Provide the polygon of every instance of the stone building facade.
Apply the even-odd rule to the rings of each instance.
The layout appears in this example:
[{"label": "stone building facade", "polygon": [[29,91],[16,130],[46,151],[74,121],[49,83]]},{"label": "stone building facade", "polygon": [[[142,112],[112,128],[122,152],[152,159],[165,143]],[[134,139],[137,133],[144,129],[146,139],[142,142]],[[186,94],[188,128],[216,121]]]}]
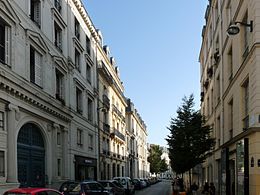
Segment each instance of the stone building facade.
[{"label": "stone building facade", "polygon": [[202,181],[214,182],[217,189],[217,194],[243,194],[248,195],[259,194],[260,190],[259,179],[260,158],[259,153],[259,142],[260,112],[259,107],[260,103],[259,99],[260,89],[259,84],[260,64],[259,57],[260,53],[259,46],[260,33],[259,28],[260,21],[258,15],[260,11],[260,2],[257,0],[232,1],[224,0],[210,0],[205,15],[206,23],[202,31],[202,42],[199,59],[201,67],[201,112],[206,118],[207,124],[212,126],[212,135],[216,140],[216,144],[214,149],[203,165],[202,176]]},{"label": "stone building facade", "polygon": [[126,176],[127,153],[126,140],[126,111],[127,103],[124,93],[124,88],[120,79],[119,70],[110,54],[109,48],[103,45],[103,38],[101,32],[95,28],[81,0],[0,0],[0,150],[0,194],[7,189],[19,186],[47,186],[57,188],[64,180],[102,179],[110,179],[114,176]]}]

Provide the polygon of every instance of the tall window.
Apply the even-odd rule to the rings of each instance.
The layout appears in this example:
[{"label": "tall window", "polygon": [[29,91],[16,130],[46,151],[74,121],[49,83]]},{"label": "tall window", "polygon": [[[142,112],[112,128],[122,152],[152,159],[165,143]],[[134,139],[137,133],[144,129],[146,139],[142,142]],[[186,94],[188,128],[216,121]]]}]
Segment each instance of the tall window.
[{"label": "tall window", "polygon": [[0,33],[1,34],[0,39],[0,63],[9,64],[10,46],[10,27],[6,25],[7,24],[0,19]]},{"label": "tall window", "polygon": [[59,100],[64,100],[64,76],[57,68],[56,70],[56,98]]},{"label": "tall window", "polygon": [[233,99],[229,101],[228,106],[228,124],[229,122],[228,126],[229,125],[228,129],[229,128],[230,139],[233,138]]},{"label": "tall window", "polygon": [[83,131],[81,129],[77,129],[77,145],[83,145]]},{"label": "tall window", "polygon": [[38,52],[31,46],[30,49],[30,81],[40,86],[42,85],[42,57],[40,53]]},{"label": "tall window", "polygon": [[38,0],[31,0],[31,4],[30,17],[33,22],[34,20],[35,25],[36,24],[39,28],[41,24],[41,15],[40,10],[41,12],[40,6],[40,2],[42,1]]},{"label": "tall window", "polygon": [[58,24],[54,22],[54,40],[55,38],[54,42],[55,46],[62,52],[62,30],[58,25]]},{"label": "tall window", "polygon": [[57,145],[61,145],[61,133],[59,132],[57,132]]},{"label": "tall window", "polygon": [[87,101],[89,101],[87,103],[88,107],[88,111],[87,116],[88,114],[88,120],[92,122],[93,122],[93,100],[90,98],[89,97]]},{"label": "tall window", "polygon": [[60,176],[61,176],[61,159],[57,159],[57,175]]},{"label": "tall window", "polygon": [[243,116],[244,116],[243,121],[243,126],[244,130],[247,130],[249,126],[249,79],[247,79],[242,86],[243,94],[243,113],[244,111]]},{"label": "tall window", "polygon": [[[249,39],[249,34],[250,28],[249,28],[245,26],[244,25],[243,32],[243,41],[244,45],[242,49],[245,51],[242,51],[243,55],[243,57],[246,57],[248,53]],[[246,13],[243,19],[244,24],[245,23],[248,23],[248,13]]]},{"label": "tall window", "polygon": [[216,80],[216,91],[217,103],[220,99],[220,77],[219,74]]},{"label": "tall window", "polygon": [[0,177],[5,177],[5,156],[3,155],[5,155],[4,151],[0,151]]},{"label": "tall window", "polygon": [[80,53],[76,48],[75,50],[75,65],[76,69],[80,72],[81,71],[80,68]]},{"label": "tall window", "polygon": [[89,140],[87,141],[89,141],[89,145],[88,146],[89,150],[93,150],[94,144],[93,135],[91,134],[88,135]]},{"label": "tall window", "polygon": [[87,62],[86,67],[86,77],[87,81],[91,84],[92,76],[92,71],[91,64],[90,66]]},{"label": "tall window", "polygon": [[82,106],[82,92],[77,86],[76,88],[76,100],[77,112],[81,114],[83,113]]},{"label": "tall window", "polygon": [[75,17],[75,25],[74,23],[75,27],[75,35],[79,41],[80,39],[80,25],[77,19]]},{"label": "tall window", "polygon": [[91,56],[91,42],[88,36],[86,36],[86,51],[89,56]]},{"label": "tall window", "polygon": [[56,9],[57,9],[60,13],[62,8],[61,4],[61,0],[54,0],[54,4]]},{"label": "tall window", "polygon": [[228,79],[231,81],[233,77],[233,54],[232,47],[231,47],[228,53],[227,60],[228,60],[227,64],[228,62],[227,66],[228,70],[227,69],[228,73]]},{"label": "tall window", "polygon": [[0,112],[0,130],[3,131],[4,129],[4,112]]}]

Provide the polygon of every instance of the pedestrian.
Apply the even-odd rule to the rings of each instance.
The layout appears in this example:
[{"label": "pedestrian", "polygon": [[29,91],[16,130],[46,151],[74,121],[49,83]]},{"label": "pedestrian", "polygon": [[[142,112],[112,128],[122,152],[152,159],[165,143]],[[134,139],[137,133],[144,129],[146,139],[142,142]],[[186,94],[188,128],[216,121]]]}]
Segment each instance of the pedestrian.
[{"label": "pedestrian", "polygon": [[173,195],[178,195],[180,190],[179,181],[179,179],[177,178],[175,178],[172,183],[173,189]]},{"label": "pedestrian", "polygon": [[215,195],[215,187],[213,182],[211,182],[209,188],[209,194],[211,195]]},{"label": "pedestrian", "polygon": [[209,195],[209,186],[208,182],[205,182],[202,193],[203,194]]},{"label": "pedestrian", "polygon": [[191,188],[190,189],[193,195],[197,195],[198,185],[194,182],[191,186]]}]

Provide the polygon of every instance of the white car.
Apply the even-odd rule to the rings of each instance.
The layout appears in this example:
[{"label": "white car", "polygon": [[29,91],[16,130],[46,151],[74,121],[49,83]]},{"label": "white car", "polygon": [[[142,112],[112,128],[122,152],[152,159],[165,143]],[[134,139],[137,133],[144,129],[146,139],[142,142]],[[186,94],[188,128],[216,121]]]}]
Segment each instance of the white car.
[{"label": "white car", "polygon": [[131,179],[130,177],[114,177],[113,180],[116,180],[120,182],[120,183],[124,188],[127,195],[131,195],[135,194],[134,184]]}]

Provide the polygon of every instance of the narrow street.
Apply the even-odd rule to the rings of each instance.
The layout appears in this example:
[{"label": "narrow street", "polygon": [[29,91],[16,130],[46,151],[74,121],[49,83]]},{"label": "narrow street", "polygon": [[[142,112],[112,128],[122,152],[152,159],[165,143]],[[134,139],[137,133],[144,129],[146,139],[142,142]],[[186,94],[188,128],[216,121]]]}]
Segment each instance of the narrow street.
[{"label": "narrow street", "polygon": [[163,181],[156,184],[150,186],[141,190],[136,191],[135,195],[148,195],[146,194],[153,195],[170,195],[172,194],[171,187],[171,180],[161,180]]}]

